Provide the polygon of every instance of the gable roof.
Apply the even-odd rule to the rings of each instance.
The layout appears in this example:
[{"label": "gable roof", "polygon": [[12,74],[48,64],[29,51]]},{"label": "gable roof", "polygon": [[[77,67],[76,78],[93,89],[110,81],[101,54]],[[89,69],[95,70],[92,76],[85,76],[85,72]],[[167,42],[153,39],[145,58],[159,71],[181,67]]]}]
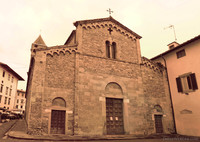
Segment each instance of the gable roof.
[{"label": "gable roof", "polygon": [[6,64],[5,64],[1,62],[0,61],[0,66],[1,66],[5,69],[11,73],[17,78],[20,80],[24,81],[24,79],[13,70]]},{"label": "gable roof", "polygon": [[40,34],[39,37],[34,41],[34,45],[35,44],[45,45],[46,47],[46,45],[42,37],[41,36]]},{"label": "gable roof", "polygon": [[173,51],[178,49],[191,43],[199,39],[200,39],[200,35],[199,35],[195,37],[177,46],[176,47],[166,51],[150,59],[153,60],[154,60],[162,56],[170,53],[173,52]]},{"label": "gable roof", "polygon": [[76,36],[76,30],[73,30],[70,35],[66,41],[64,45],[67,45],[69,42],[70,44],[70,42],[73,38],[74,37]]},{"label": "gable roof", "polygon": [[95,23],[99,22],[110,21],[114,23],[122,28],[126,30],[138,38],[141,39],[142,37],[131,30],[125,26],[120,23],[112,17],[111,16],[107,18],[94,19],[88,20],[83,20],[74,22],[74,24],[76,27],[80,24]]}]

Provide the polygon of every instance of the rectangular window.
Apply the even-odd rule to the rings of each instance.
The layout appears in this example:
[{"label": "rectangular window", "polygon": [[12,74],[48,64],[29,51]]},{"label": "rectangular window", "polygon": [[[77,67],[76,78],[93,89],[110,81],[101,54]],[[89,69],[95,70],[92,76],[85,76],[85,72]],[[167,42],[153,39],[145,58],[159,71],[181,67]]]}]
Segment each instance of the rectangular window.
[{"label": "rectangular window", "polygon": [[0,102],[1,104],[2,95],[0,95]]},{"label": "rectangular window", "polygon": [[5,71],[3,71],[2,77],[5,77]]},{"label": "rectangular window", "polygon": [[108,41],[106,41],[106,57],[110,58],[110,42]]},{"label": "rectangular window", "polygon": [[11,96],[12,90],[11,88],[10,91],[9,96]]},{"label": "rectangular window", "polygon": [[7,97],[5,97],[4,105],[5,104],[7,104]]},{"label": "rectangular window", "polygon": [[16,105],[17,110],[18,109],[18,105]]},{"label": "rectangular window", "polygon": [[20,107],[23,108],[23,106]]},{"label": "rectangular window", "polygon": [[25,100],[21,99],[21,103],[25,102],[23,101]]},{"label": "rectangular window", "polygon": [[12,77],[11,81],[13,84],[14,78],[14,77]]},{"label": "rectangular window", "polygon": [[10,81],[10,74],[8,74],[8,81]]},{"label": "rectangular window", "polygon": [[3,91],[3,84],[1,84],[0,92],[2,93]]},{"label": "rectangular window", "polygon": [[18,97],[20,94],[21,93],[18,93]]},{"label": "rectangular window", "polygon": [[180,57],[186,56],[185,50],[183,50],[185,49],[181,50],[177,52],[176,51],[177,58],[182,58]]},{"label": "rectangular window", "polygon": [[187,93],[191,92],[198,89],[198,87],[196,79],[195,73],[191,73],[183,75],[182,75],[177,78],[176,79],[177,86],[178,92]]},{"label": "rectangular window", "polygon": [[8,98],[8,105],[10,105],[10,102],[11,98]]},{"label": "rectangular window", "polygon": [[6,95],[8,95],[8,89],[10,88],[6,87]]},{"label": "rectangular window", "polygon": [[116,43],[114,41],[112,44],[112,58],[115,59],[116,59]]},{"label": "rectangular window", "polygon": [[17,99],[17,103],[19,103],[19,99]]}]

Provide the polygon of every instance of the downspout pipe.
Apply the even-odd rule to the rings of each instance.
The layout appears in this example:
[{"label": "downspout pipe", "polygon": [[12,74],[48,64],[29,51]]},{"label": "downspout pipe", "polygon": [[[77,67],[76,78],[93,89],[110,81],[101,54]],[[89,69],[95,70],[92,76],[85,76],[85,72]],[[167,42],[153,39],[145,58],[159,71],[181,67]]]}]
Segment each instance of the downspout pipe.
[{"label": "downspout pipe", "polygon": [[173,105],[171,92],[169,80],[168,73],[167,64],[165,59],[161,53],[161,58],[163,59],[166,69],[167,80],[169,89],[170,102],[171,102],[172,113],[174,125],[175,134],[177,134],[176,124],[175,119],[174,109]]}]

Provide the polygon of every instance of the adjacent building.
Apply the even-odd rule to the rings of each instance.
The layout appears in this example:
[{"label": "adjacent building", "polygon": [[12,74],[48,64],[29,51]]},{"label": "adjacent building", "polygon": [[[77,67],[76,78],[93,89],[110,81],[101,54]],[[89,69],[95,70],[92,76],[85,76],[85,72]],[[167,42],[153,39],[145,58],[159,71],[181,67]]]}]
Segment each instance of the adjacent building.
[{"label": "adjacent building", "polygon": [[45,134],[85,135],[100,135],[123,134],[140,134],[145,135],[155,133],[175,133],[173,113],[172,108],[167,79],[166,68],[160,64],[155,63],[144,57],[141,57],[140,48],[140,42],[141,36],[137,34],[111,17],[98,19],[77,21],[74,24],[76,28],[63,45],[48,47],[40,35],[32,45],[31,50],[31,59],[28,77],[26,100],[26,112],[25,117],[28,127],[28,133],[40,135]]},{"label": "adjacent building", "polygon": [[23,90],[17,90],[17,93],[15,97],[15,101],[13,111],[17,113],[24,114],[25,110],[25,106],[26,102],[25,93],[27,93]]},{"label": "adjacent building", "polygon": [[6,64],[0,62],[0,107],[5,108],[9,110],[12,110],[14,106],[15,96],[17,92],[18,79],[22,81],[25,80],[12,69]]},{"label": "adjacent building", "polygon": [[199,57],[200,49],[200,35],[193,38],[181,44],[174,42],[168,45],[169,46],[169,50],[151,59],[156,62],[161,62],[167,69],[169,82],[171,93],[174,108],[177,133],[181,134],[186,135],[200,136],[200,110],[199,112],[200,105],[199,100],[200,102],[200,88],[199,90],[200,84],[200,55]]}]

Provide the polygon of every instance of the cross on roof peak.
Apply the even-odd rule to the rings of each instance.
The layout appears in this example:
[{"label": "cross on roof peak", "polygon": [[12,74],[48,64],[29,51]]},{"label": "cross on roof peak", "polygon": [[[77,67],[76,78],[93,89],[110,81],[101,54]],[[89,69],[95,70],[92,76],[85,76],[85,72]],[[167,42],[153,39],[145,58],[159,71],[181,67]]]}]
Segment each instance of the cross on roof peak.
[{"label": "cross on roof peak", "polygon": [[113,13],[113,11],[111,11],[110,7],[107,11],[108,13],[109,11],[109,15],[110,17],[112,12]]}]

